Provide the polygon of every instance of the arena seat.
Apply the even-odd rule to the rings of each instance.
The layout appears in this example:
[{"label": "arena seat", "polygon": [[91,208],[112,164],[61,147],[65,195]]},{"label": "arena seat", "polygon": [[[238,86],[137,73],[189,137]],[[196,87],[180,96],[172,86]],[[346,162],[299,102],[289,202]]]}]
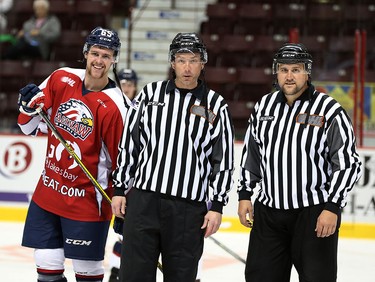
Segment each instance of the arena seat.
[{"label": "arena seat", "polygon": [[53,0],[55,1],[51,1],[50,8],[50,13],[56,15],[59,19],[60,20],[62,29],[69,29],[73,28],[73,22],[75,15],[75,1],[73,0]]},{"label": "arena seat", "polygon": [[237,69],[232,67],[214,67],[206,66],[205,69],[205,79],[208,83],[212,82],[213,83],[235,83],[237,82],[238,72],[237,74]]},{"label": "arena seat", "polygon": [[226,99],[232,99],[235,95],[237,80],[238,73],[236,68],[230,67],[225,67],[205,66],[204,71],[204,78],[209,88],[210,88],[222,95]]},{"label": "arena seat", "polygon": [[208,4],[206,9],[206,13],[209,18],[229,18],[233,20],[236,20],[238,16],[238,12],[236,3],[232,2],[226,3],[218,3]]},{"label": "arena seat", "polygon": [[323,68],[324,64],[325,55],[328,50],[328,38],[323,35],[313,35],[309,36],[302,36],[299,38],[299,42],[305,45],[306,47],[312,55],[313,57],[313,61],[314,67]]},{"label": "arena seat", "polygon": [[271,5],[267,3],[266,4],[256,3],[238,3],[238,20],[234,28],[234,33],[237,34],[246,34],[244,35],[250,34],[254,35],[263,34],[268,34],[271,30],[272,16],[273,10]]},{"label": "arena seat", "polygon": [[234,66],[239,67],[246,66],[250,66],[252,54],[255,48],[254,36],[251,35],[227,34],[222,36],[221,45],[222,43],[222,51],[218,58],[218,65],[227,67]]},{"label": "arena seat", "polygon": [[324,64],[325,68],[330,69],[334,69],[339,65],[345,62],[350,60],[354,60],[355,39],[354,36],[330,36],[328,44],[328,49],[325,56],[325,60]]},{"label": "arena seat", "polygon": [[207,66],[215,66],[217,65],[217,61],[218,53],[219,55],[222,51],[223,44],[221,36],[218,34],[200,34],[200,37],[204,43],[207,49],[208,55],[208,59]]},{"label": "arena seat", "polygon": [[222,47],[223,51],[232,52],[241,51],[245,51],[250,52],[254,49],[256,44],[255,39],[253,35],[237,35],[225,34],[223,37],[222,41],[221,41],[223,46]]},{"label": "arena seat", "polygon": [[288,36],[280,34],[273,35],[259,35],[255,37],[254,42],[255,40],[254,52],[252,56],[251,65],[253,67],[270,67],[272,64],[272,59],[275,51],[279,49],[283,44],[288,42]]},{"label": "arena seat", "polygon": [[234,3],[216,3],[214,4],[208,4],[206,10],[206,14],[208,18],[208,21],[202,22],[201,25],[201,34],[227,34],[232,33],[236,22],[238,17],[237,5]]},{"label": "arena seat", "polygon": [[238,83],[251,84],[264,84],[271,85],[273,77],[271,68],[254,68],[248,67],[250,68],[239,68],[238,71]]},{"label": "arena seat", "polygon": [[307,31],[309,35],[326,35],[330,36],[337,35],[340,33],[342,25],[342,18],[343,8],[340,4],[324,3],[313,3],[307,6],[307,17],[308,21],[307,26]]},{"label": "arena seat", "polygon": [[52,72],[62,67],[67,66],[67,63],[63,61],[49,61],[37,60],[33,62],[32,67],[31,74],[31,78],[35,84],[39,84],[45,80]]},{"label": "arena seat", "polygon": [[307,17],[306,5],[302,4],[295,2],[297,3],[281,4],[276,4],[272,7],[274,7],[273,20],[272,27],[273,33],[279,33],[288,34],[290,29],[294,28],[298,28],[301,34],[304,34],[307,27],[306,19]]},{"label": "arena seat", "polygon": [[20,0],[16,1],[13,1],[13,5],[11,9],[7,12],[6,16],[8,21],[7,26],[8,32],[15,34],[19,30],[21,29],[24,22],[30,18],[33,14],[33,0]]},{"label": "arena seat", "polygon": [[375,81],[375,70],[366,70],[365,73],[365,82],[369,82],[374,83]]},{"label": "arena seat", "polygon": [[80,0],[53,0],[50,5],[50,13],[54,13],[58,15],[60,14],[64,14],[64,15],[73,13],[75,9],[75,3],[76,1],[78,2]]},{"label": "arena seat", "polygon": [[313,68],[312,73],[312,77],[313,77],[315,81],[321,81],[342,82],[352,82],[353,80],[352,75],[352,71],[349,69],[338,69],[340,68],[332,69],[323,69]]},{"label": "arena seat", "polygon": [[0,91],[8,92],[11,91],[17,91],[27,83],[30,77],[31,67],[31,61],[27,60],[22,61],[4,60],[0,60]]},{"label": "arena seat", "polygon": [[85,30],[62,30],[60,38],[54,45],[51,52],[51,60],[64,61],[75,61],[79,60],[83,58],[82,49],[89,31]]},{"label": "arena seat", "polygon": [[20,130],[17,125],[17,118],[19,113],[17,101],[18,101],[18,91],[14,91],[5,93],[0,91],[0,128],[7,129],[8,132],[14,133],[18,133],[21,131]]},{"label": "arena seat", "polygon": [[375,70],[375,35],[370,35],[368,34],[366,38],[366,42],[367,44],[366,48],[367,52],[366,56],[367,68],[372,71]]},{"label": "arena seat", "polygon": [[78,30],[91,30],[95,27],[100,26],[104,28],[110,28],[110,19],[113,5],[112,1],[106,0],[80,0],[76,2],[75,9],[75,15],[74,28]]},{"label": "arena seat", "polygon": [[366,29],[370,31],[374,30],[375,26],[374,20],[375,16],[375,7],[374,2],[372,5],[366,4],[357,3],[355,4],[349,4],[345,5],[343,11],[342,32],[343,35],[354,35],[356,29]]},{"label": "arena seat", "polygon": [[33,1],[35,0],[24,0],[20,1],[13,1],[13,5],[11,9],[12,12],[17,13],[32,13],[33,11]]}]

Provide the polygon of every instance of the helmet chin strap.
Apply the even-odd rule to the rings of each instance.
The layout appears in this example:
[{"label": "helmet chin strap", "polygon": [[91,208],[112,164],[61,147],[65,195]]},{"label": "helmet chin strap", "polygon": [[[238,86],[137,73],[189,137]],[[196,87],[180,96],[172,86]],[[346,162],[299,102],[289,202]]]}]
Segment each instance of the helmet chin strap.
[{"label": "helmet chin strap", "polygon": [[275,79],[273,83],[273,86],[276,91],[280,91],[281,89],[278,83],[277,79]]}]

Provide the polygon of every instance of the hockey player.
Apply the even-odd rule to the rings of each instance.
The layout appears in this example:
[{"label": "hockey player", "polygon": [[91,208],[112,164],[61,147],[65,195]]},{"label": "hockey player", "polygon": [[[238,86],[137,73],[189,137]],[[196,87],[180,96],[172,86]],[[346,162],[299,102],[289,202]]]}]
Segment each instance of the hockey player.
[{"label": "hockey player", "polygon": [[112,216],[111,206],[95,188],[83,171],[64,149],[64,148],[41,120],[37,113],[39,108],[46,112],[54,125],[71,146],[92,175],[101,185],[108,196],[112,197],[111,172],[115,167],[119,140],[123,130],[123,124],[130,102],[123,94],[115,82],[108,77],[111,67],[116,77],[116,69],[121,43],[115,31],[97,27],[88,36],[83,48],[83,53],[86,69],[61,68],[55,71],[38,86],[30,84],[21,89],[19,98],[20,114],[18,120],[21,130],[28,135],[48,134],[48,144],[44,169],[33,195],[28,211],[23,234],[22,246],[35,248],[34,256],[38,275],[37,282],[67,282],[64,273],[64,262],[66,257],[72,260],[76,281],[103,281],[104,273],[103,261],[108,230]]},{"label": "hockey player", "polygon": [[[137,73],[132,69],[122,68],[117,74],[123,94],[127,96],[131,102],[137,94],[137,90],[138,78]],[[119,276],[120,261],[122,241],[122,234],[118,240],[114,244],[112,252],[109,257],[109,266],[111,270],[110,276],[109,278],[109,282],[119,281]]]},{"label": "hockey player", "polygon": [[118,73],[118,77],[121,85],[121,88],[123,92],[129,99],[131,101],[134,99],[137,94],[137,90],[138,78],[137,74],[134,70],[123,68],[125,69],[121,69]]}]

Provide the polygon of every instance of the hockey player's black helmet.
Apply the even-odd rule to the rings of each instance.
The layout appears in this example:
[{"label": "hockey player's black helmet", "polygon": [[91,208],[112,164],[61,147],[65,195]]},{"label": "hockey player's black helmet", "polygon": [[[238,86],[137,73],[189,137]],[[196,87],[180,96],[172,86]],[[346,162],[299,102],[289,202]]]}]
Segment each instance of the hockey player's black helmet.
[{"label": "hockey player's black helmet", "polygon": [[119,56],[121,45],[117,32],[113,30],[105,29],[101,27],[96,27],[96,28],[92,30],[90,34],[87,36],[85,44],[83,48],[83,52],[84,54],[93,46],[99,46],[113,50],[114,50],[115,63],[119,62]]},{"label": "hockey player's black helmet", "polygon": [[137,75],[135,71],[131,69],[124,69],[126,68],[122,69],[118,72],[118,77],[120,81],[121,82],[126,81],[130,81],[137,85],[138,79]]},{"label": "hockey player's black helmet", "polygon": [[208,57],[206,47],[203,42],[198,36],[196,33],[178,33],[175,37],[170,45],[169,52],[169,59],[168,57],[169,62],[171,62],[175,60],[175,54],[178,53],[199,53],[200,55],[201,60],[203,63],[207,63],[208,59]]},{"label": "hockey player's black helmet", "polygon": [[311,76],[312,66],[312,56],[308,52],[307,48],[303,44],[299,43],[286,43],[276,53],[273,58],[273,63],[272,68],[273,74],[277,74],[278,64],[290,64],[303,63],[305,67],[306,72]]}]

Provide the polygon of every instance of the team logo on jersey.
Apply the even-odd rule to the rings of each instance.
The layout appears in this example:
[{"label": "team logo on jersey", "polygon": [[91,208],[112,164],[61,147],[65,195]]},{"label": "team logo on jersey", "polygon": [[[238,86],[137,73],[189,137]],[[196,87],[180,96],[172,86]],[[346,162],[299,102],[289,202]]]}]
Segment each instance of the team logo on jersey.
[{"label": "team logo on jersey", "polygon": [[90,133],[92,132],[93,128],[93,116],[91,112],[87,106],[81,101],[74,99],[70,99],[70,100],[60,105],[56,114],[55,119],[55,125],[65,130],[70,133],[73,137],[78,138],[85,140]]},{"label": "team logo on jersey", "polygon": [[[56,149],[55,156],[56,156],[56,160],[59,161],[63,158],[63,154],[66,154],[66,152],[65,148],[63,144],[59,143],[59,144]],[[73,149],[75,153],[78,157],[80,159],[82,158],[81,151],[77,143],[75,142],[66,141]],[[68,154],[68,159],[69,159],[71,163],[69,167],[68,166],[68,170],[73,169],[78,166],[78,164],[70,154]],[[69,164],[66,159],[65,161],[64,159],[64,163]]]}]

